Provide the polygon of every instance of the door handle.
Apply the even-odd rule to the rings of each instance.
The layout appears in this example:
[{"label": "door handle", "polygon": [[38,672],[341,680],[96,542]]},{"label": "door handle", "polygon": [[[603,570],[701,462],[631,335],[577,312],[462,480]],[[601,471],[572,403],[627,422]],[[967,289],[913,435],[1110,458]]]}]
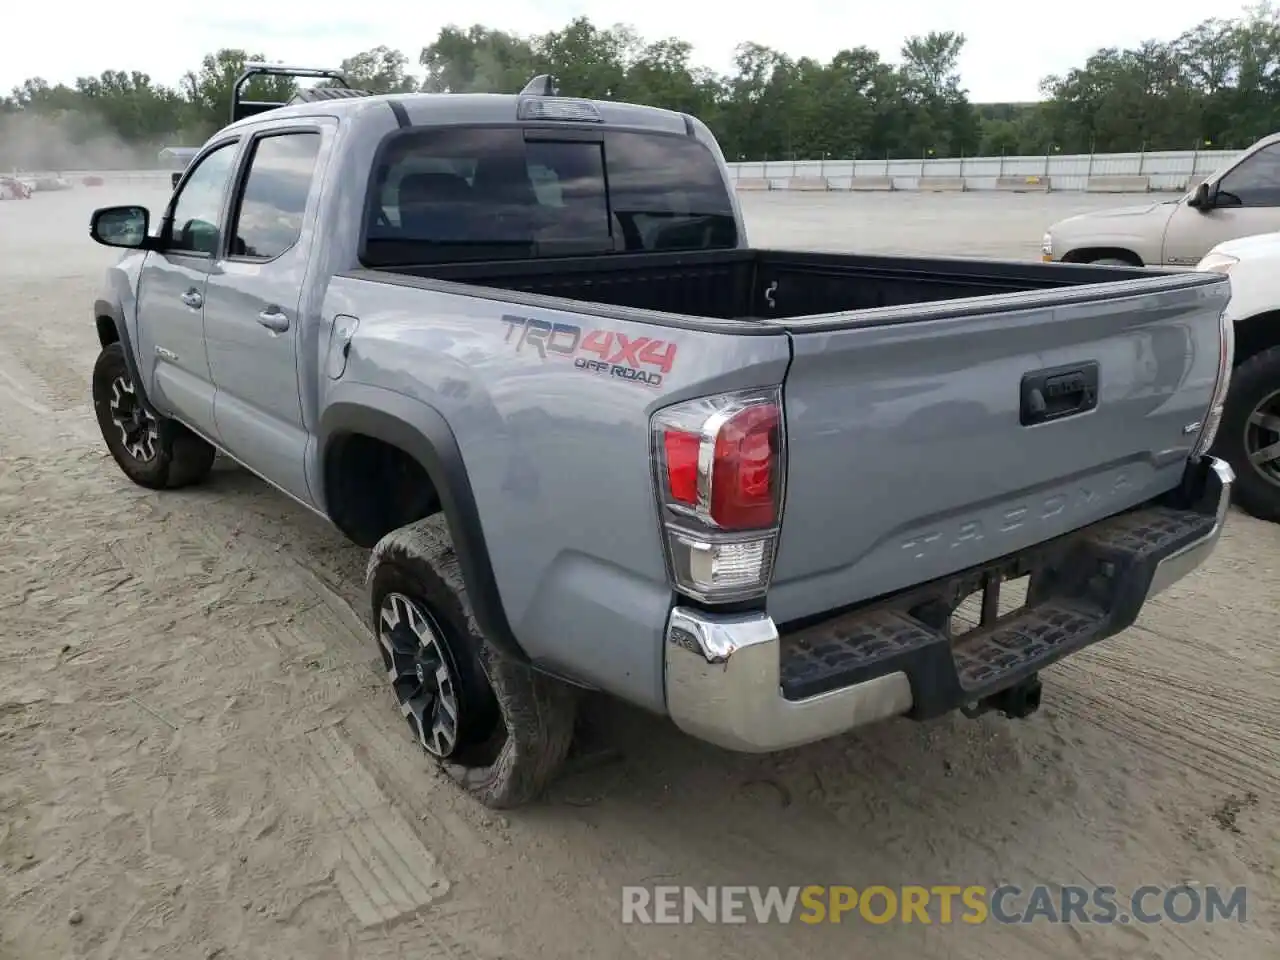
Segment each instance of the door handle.
[{"label": "door handle", "polygon": [[189,307],[195,309],[199,309],[203,303],[203,298],[201,293],[197,290],[191,289],[181,295],[182,302]]},{"label": "door handle", "polygon": [[1082,364],[1037,371],[1023,376],[1021,386],[1020,421],[1025,427],[1091,411],[1097,406],[1099,390],[1099,364],[1094,360]]},{"label": "door handle", "polygon": [[257,318],[259,323],[274,333],[281,333],[288,330],[290,325],[289,318],[277,308],[269,308],[259,313]]}]

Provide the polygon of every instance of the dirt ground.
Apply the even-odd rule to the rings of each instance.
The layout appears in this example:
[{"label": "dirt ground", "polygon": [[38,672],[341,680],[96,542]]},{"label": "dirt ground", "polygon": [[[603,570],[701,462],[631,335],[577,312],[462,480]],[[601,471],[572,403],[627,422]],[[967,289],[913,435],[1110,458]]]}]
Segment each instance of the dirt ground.
[{"label": "dirt ground", "polygon": [[[499,817],[476,806],[439,778],[412,742],[383,681],[362,606],[364,552],[245,471],[223,464],[202,488],[159,495],[132,486],[109,459],[91,414],[87,381],[97,347],[89,309],[103,268],[114,256],[86,239],[87,212],[98,203],[163,200],[156,192],[83,189],[0,205],[0,632],[0,957],[10,960],[169,958],[532,960],[539,958],[954,958],[1277,958],[1280,894],[1280,669],[1280,532],[1235,513],[1211,564],[1151,603],[1135,628],[1046,672],[1045,707],[1028,722],[953,717],[925,725],[899,721],[775,757],[735,756],[689,740],[662,721],[609,702],[588,704],[588,726],[619,758],[568,773],[541,805]],[[845,925],[639,926],[620,922],[623,884],[1001,884],[1247,885],[1248,921],[1185,925]],[[1082,198],[874,197],[864,203],[752,198],[747,207],[758,243],[943,251],[977,233],[983,253],[1033,254],[1044,226]]]}]

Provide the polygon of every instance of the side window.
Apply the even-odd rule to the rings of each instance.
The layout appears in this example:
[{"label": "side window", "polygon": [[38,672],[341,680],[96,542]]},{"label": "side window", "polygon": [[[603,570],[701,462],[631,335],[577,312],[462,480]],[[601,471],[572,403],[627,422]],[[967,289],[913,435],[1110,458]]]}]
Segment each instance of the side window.
[{"label": "side window", "polygon": [[320,132],[305,132],[263,136],[253,146],[244,185],[236,206],[229,256],[271,260],[283,254],[296,244],[301,234],[305,212],[321,142]]},{"label": "side window", "polygon": [[214,255],[219,247],[222,207],[226,185],[230,177],[236,154],[237,142],[231,142],[218,147],[202,159],[190,174],[177,199],[173,211],[172,235],[166,249],[171,252],[185,252],[203,255]]},{"label": "side window", "polygon": [[1250,156],[1225,176],[1219,185],[1217,206],[1280,207],[1280,144],[1273,144],[1263,148]]}]

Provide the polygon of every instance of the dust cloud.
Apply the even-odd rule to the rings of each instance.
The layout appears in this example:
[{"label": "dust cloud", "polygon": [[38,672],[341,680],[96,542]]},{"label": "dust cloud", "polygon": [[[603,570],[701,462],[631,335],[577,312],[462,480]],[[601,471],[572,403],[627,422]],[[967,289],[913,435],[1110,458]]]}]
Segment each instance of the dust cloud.
[{"label": "dust cloud", "polygon": [[53,116],[22,112],[0,114],[0,173],[23,172],[57,173],[62,171],[151,169],[161,167],[157,154],[164,144],[128,144],[113,134],[100,119],[78,112],[69,111]]}]

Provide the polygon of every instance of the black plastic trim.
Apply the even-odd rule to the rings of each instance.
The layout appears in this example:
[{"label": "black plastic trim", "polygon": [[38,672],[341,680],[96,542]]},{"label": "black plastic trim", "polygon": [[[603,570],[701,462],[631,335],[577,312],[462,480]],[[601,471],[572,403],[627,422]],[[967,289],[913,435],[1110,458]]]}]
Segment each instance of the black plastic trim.
[{"label": "black plastic trim", "polygon": [[[662,327],[741,336],[783,336],[785,332],[782,327],[756,320],[706,318],[666,313],[638,308],[602,304],[454,281],[414,276],[369,268],[357,268],[338,275],[350,279],[394,285],[484,300],[559,311],[568,311],[576,315],[628,321]],[[553,269],[556,265],[565,265],[570,258],[540,258],[537,262]],[[610,255],[609,266],[626,269],[621,260],[624,255]],[[713,251],[731,254],[740,251]],[[654,257],[650,253],[635,256]]]},{"label": "black plastic trim", "polygon": [[792,333],[831,332],[857,326],[884,326],[1088,303],[1103,303],[1132,297],[1197,288],[1230,281],[1225,275],[1206,272],[1172,272],[1135,268],[961,258],[868,257],[795,251],[759,250],[759,270],[762,276],[775,263],[792,271],[819,271],[851,268],[873,280],[877,271],[889,272],[897,279],[909,279],[914,271],[926,276],[942,275],[979,284],[1024,284],[1032,288],[970,297],[772,320]]},{"label": "black plastic trim", "polygon": [[[1094,359],[1030,372],[1023,375],[1020,384],[1020,425],[1029,426],[1052,422],[1092,411],[1097,407],[1099,390],[1100,366]],[[1049,402],[1056,396],[1075,398],[1070,406],[1061,404],[1053,408]]]},{"label": "black plastic trim", "polygon": [[526,126],[523,130],[523,137],[526,142],[580,142],[600,144],[605,142],[605,130],[597,127],[591,128],[570,127],[556,128],[550,128],[542,126]]},{"label": "black plastic trim", "polygon": [[[328,456],[334,441],[348,434],[364,434],[394,445],[409,454],[425,471],[440,498],[467,589],[474,616],[485,637],[502,652],[527,663],[529,659],[515,637],[500,596],[469,477],[456,440],[447,422],[437,411],[400,394],[358,384],[343,384],[337,392],[342,398],[326,407],[320,418],[319,441],[327,490]],[[332,510],[325,504],[326,513],[332,517]]]},{"label": "black plastic trim", "polygon": [[94,314],[95,327],[100,316],[110,318],[115,328],[118,340],[122,347],[126,367],[138,398],[145,409],[158,419],[167,419],[161,412],[157,410],[147,396],[145,385],[141,377],[132,347],[129,333],[122,314],[117,306],[104,299],[95,299]]},{"label": "black plastic trim", "polygon": [[396,120],[399,129],[403,130],[412,126],[409,116],[405,107],[399,100],[388,100],[387,103]]},{"label": "black plastic trim", "polygon": [[[921,258],[828,254],[738,247],[712,250],[596,254],[591,256],[530,258],[352,269],[341,276],[481,299],[698,331],[747,335],[801,334],[986,315],[1075,304],[1106,303],[1127,298],[1202,287],[1227,281],[1222,275],[1207,273],[1169,273],[1142,269],[957,258]],[[769,277],[780,271],[799,278],[831,276],[873,284],[882,278],[908,284],[916,276],[928,286],[943,280],[965,284],[979,292],[967,297],[785,317],[744,316],[725,319],[596,303],[485,285],[505,279],[572,272],[618,274],[639,266],[690,269],[703,265],[739,265],[753,272],[752,294],[763,288]]]}]

